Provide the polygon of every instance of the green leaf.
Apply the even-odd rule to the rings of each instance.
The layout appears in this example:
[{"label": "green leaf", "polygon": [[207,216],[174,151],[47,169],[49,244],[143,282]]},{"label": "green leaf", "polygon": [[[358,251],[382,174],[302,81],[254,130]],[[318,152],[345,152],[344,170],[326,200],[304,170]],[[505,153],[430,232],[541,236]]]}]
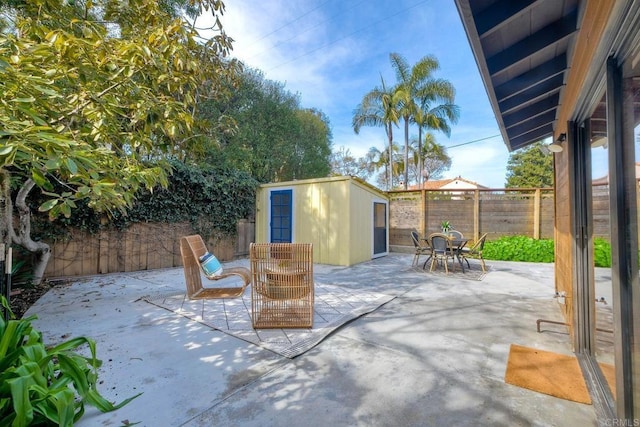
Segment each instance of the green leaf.
[{"label": "green leaf", "polygon": [[59,200],[57,199],[50,199],[39,206],[38,210],[41,212],[45,212],[49,211],[58,204]]},{"label": "green leaf", "polygon": [[37,124],[41,126],[45,126],[47,125],[46,121],[45,121],[35,113],[32,109],[19,106],[18,105],[17,109],[32,118],[33,121]]},{"label": "green leaf", "polygon": [[59,206],[62,214],[67,218],[70,218],[71,214],[71,207],[69,204],[65,203]]},{"label": "green leaf", "polygon": [[44,94],[55,97],[59,96],[59,93],[54,90],[51,89],[40,85],[34,85],[33,88]]},{"label": "green leaf", "polygon": [[31,174],[32,179],[33,179],[37,186],[42,187],[44,186],[47,180],[46,179],[45,175],[38,169],[32,169]]},{"label": "green leaf", "polygon": [[78,168],[76,163],[71,158],[67,158],[66,161],[66,165],[70,172],[70,173],[74,175],[78,173]]},{"label": "green leaf", "polygon": [[50,158],[50,159],[46,161],[45,166],[49,171],[57,170],[59,169],[61,165],[61,161],[59,157],[54,157],[56,158]]},{"label": "green leaf", "polygon": [[25,427],[29,425],[33,419],[33,407],[29,398],[29,387],[33,382],[29,376],[25,377],[22,376],[14,378],[7,381],[11,391],[11,397],[13,401],[13,407],[16,414],[16,417],[12,425],[15,427]]},{"label": "green leaf", "polygon": [[36,98],[32,97],[23,97],[21,98],[15,98],[10,100],[10,102],[27,103],[32,103],[36,101]]}]

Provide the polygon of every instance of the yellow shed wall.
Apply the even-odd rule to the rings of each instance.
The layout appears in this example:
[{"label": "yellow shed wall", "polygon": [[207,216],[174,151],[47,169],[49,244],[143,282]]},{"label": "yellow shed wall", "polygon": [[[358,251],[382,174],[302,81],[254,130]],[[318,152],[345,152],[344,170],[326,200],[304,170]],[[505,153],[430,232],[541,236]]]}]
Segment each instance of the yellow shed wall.
[{"label": "yellow shed wall", "polygon": [[373,251],[373,204],[374,200],[387,199],[368,191],[354,182],[350,188],[351,192],[350,199],[352,216],[351,220],[350,235],[350,240],[357,243],[352,245],[352,250],[350,260],[352,264],[367,261],[372,259]]}]

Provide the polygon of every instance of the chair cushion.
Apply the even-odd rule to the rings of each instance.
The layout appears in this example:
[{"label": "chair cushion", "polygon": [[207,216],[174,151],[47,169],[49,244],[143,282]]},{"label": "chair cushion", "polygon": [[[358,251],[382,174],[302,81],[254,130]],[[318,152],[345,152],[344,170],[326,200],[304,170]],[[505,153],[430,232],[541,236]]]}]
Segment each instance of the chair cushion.
[{"label": "chair cushion", "polygon": [[223,267],[219,261],[214,255],[209,252],[205,252],[199,259],[201,267],[204,272],[206,276],[217,276],[221,275],[223,271]]}]

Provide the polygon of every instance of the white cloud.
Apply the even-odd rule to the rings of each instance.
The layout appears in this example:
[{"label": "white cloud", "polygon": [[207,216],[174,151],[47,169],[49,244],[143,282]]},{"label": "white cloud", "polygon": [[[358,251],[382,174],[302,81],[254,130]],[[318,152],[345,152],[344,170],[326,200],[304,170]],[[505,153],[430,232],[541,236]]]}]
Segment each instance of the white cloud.
[{"label": "white cloud", "polygon": [[[400,0],[392,3],[381,0],[352,1],[330,0],[317,4],[302,0],[272,0],[265,2],[238,0],[227,3],[225,13],[221,19],[225,31],[235,40],[232,55],[265,73],[266,78],[284,83],[287,90],[300,94],[303,107],[315,107],[326,113],[332,125],[334,148],[346,147],[357,157],[364,156],[372,145],[382,150],[386,145],[386,136],[382,128],[363,128],[358,136],[351,129],[352,114],[364,94],[380,84],[380,75],[389,84],[396,83],[389,59],[390,52],[399,52],[411,65],[427,54],[434,54],[442,66],[436,76],[450,80],[457,89],[456,103],[462,108],[460,122],[453,126],[451,138],[437,135],[437,141],[447,147],[498,134],[498,128],[455,6],[450,0],[419,1],[415,0]],[[452,149],[453,166],[447,176],[461,176],[491,187],[504,185],[507,151],[500,136],[494,139]],[[403,141],[402,129],[397,129],[396,141]]]}]

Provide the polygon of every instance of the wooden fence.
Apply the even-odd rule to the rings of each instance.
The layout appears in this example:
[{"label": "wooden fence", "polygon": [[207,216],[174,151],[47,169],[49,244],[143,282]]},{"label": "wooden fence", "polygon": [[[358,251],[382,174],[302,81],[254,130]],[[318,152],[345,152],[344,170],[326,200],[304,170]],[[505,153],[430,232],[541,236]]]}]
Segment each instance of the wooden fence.
[{"label": "wooden fence", "polygon": [[[140,223],[132,226],[125,230],[104,232],[96,235],[74,230],[69,240],[51,245],[52,254],[45,273],[46,278],[90,275],[155,269],[182,266],[179,245],[179,237],[195,233],[189,224]],[[248,255],[250,242],[254,241],[254,221],[242,220],[238,224],[236,238],[210,238],[207,242],[207,246],[220,260],[225,261]]]},{"label": "wooden fence", "polygon": [[[510,235],[523,235],[535,238],[554,238],[554,189],[539,189],[483,189],[464,191],[421,190],[413,191],[395,191],[388,193],[390,198],[390,246],[412,246],[409,232],[414,229],[426,234],[440,230],[440,223],[445,220],[450,222],[454,227],[475,240],[486,231],[489,240]],[[592,187],[593,230],[594,236],[610,240],[609,215],[609,185],[598,184]],[[638,199],[640,205],[640,182]]]},{"label": "wooden fence", "polygon": [[[524,235],[536,238],[554,238],[554,194],[552,189],[479,189],[466,191],[419,190],[415,191],[393,191],[388,193],[389,199],[390,231],[389,242],[391,251],[413,246],[409,232],[414,229],[426,234],[440,230],[440,223],[445,220],[474,240],[486,232],[490,241],[506,235]],[[52,255],[44,277],[78,276],[182,266],[178,241],[181,236],[194,233],[189,224],[163,224],[148,223],[135,225],[124,231],[114,231],[93,236],[79,231],[73,232],[71,240],[52,244]],[[206,244],[221,260],[225,261],[248,255],[250,242],[255,241],[255,221],[242,220],[238,222],[237,237],[223,240],[211,238]],[[609,239],[609,209],[608,186],[593,186],[593,200],[594,236]]]},{"label": "wooden fence", "polygon": [[554,228],[554,208],[553,189],[478,189],[466,191],[419,190],[415,191],[394,191],[389,193],[390,201],[390,246],[412,246],[410,231],[415,229],[424,235],[440,231],[441,221],[449,221],[453,227],[476,241],[483,233],[489,233],[488,240],[507,235],[524,235],[536,238],[553,238]]}]

